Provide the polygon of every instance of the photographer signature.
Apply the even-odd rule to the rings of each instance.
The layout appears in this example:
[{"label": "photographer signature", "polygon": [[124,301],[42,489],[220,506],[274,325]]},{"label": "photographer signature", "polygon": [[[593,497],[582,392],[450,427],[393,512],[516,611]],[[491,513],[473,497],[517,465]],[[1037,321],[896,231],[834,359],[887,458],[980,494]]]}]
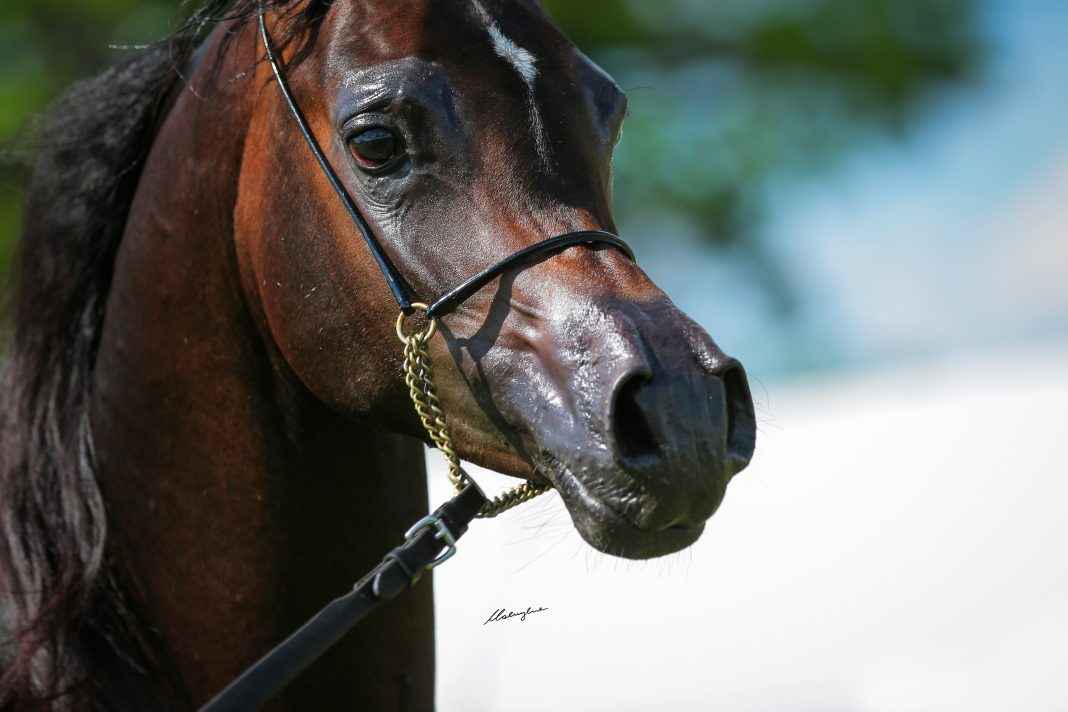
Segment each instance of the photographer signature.
[{"label": "photographer signature", "polygon": [[505,609],[498,609],[485,621],[483,625],[491,623],[518,617],[521,621],[525,621],[527,616],[548,610],[548,607],[544,607],[532,608],[528,606],[524,611],[508,611]]}]

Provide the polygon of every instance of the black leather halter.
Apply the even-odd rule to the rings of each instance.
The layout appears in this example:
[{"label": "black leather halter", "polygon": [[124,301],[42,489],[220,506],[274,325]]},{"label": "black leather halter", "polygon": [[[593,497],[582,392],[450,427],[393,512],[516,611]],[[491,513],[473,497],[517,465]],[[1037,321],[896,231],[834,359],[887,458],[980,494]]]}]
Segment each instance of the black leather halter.
[{"label": "black leather halter", "polygon": [[415,294],[386,253],[323,153],[289,87],[266,25],[262,11],[258,20],[260,33],[267,57],[282,94],[299,129],[312,153],[366,242],[402,312],[408,314],[414,311],[414,304],[424,302],[429,304],[425,311],[427,317],[434,318],[448,314],[464,301],[494,279],[513,268],[536,257],[577,245],[607,244],[616,247],[634,261],[633,251],[618,235],[602,230],[580,230],[554,236],[528,246],[493,264],[431,302],[421,299]]}]

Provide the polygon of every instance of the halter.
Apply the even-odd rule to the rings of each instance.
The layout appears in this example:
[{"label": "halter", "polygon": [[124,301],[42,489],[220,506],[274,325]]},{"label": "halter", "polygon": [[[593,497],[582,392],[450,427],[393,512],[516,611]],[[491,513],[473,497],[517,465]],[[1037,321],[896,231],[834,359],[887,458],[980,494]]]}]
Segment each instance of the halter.
[{"label": "halter", "polygon": [[[539,257],[577,245],[611,245],[634,261],[633,251],[618,235],[602,230],[580,230],[553,236],[528,246],[494,263],[432,301],[427,302],[417,296],[389,257],[327,159],[294,97],[285,76],[284,69],[266,25],[262,4],[257,23],[267,58],[282,95],[303,138],[344,207],[351,217],[377,264],[400,309],[397,325],[397,335],[405,347],[405,378],[416,412],[434,444],[445,456],[449,465],[449,476],[458,493],[471,479],[460,466],[443,413],[438,405],[427,344],[436,331],[436,320],[448,314],[490,282],[510,270]],[[478,516],[491,517],[548,490],[549,485],[526,482],[486,505]],[[425,329],[407,336],[404,330],[404,319],[420,309],[429,323]]]}]

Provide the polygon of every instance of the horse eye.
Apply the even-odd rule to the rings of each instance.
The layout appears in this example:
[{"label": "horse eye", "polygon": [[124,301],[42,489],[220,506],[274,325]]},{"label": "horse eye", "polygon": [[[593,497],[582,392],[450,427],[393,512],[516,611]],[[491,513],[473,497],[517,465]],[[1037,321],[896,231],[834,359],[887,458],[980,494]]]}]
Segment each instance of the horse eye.
[{"label": "horse eye", "polygon": [[360,132],[349,140],[349,147],[358,163],[367,168],[378,168],[398,155],[400,146],[400,142],[397,136],[389,130],[381,127],[373,127]]}]

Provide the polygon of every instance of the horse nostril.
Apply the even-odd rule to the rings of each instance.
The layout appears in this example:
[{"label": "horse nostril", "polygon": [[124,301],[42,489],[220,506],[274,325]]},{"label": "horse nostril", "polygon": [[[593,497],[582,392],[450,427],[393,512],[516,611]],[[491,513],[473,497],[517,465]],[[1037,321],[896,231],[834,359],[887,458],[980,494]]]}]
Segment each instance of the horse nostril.
[{"label": "horse nostril", "polygon": [[721,374],[725,391],[727,419],[727,431],[726,435],[727,455],[732,475],[747,467],[754,451],[756,433],[755,414],[747,379],[744,370],[738,362],[732,362]]},{"label": "horse nostril", "polygon": [[651,377],[645,372],[630,375],[617,387],[612,410],[611,421],[612,433],[618,455],[624,459],[631,460],[657,455],[659,451],[659,444],[640,403],[638,397],[640,390],[649,384]]}]

